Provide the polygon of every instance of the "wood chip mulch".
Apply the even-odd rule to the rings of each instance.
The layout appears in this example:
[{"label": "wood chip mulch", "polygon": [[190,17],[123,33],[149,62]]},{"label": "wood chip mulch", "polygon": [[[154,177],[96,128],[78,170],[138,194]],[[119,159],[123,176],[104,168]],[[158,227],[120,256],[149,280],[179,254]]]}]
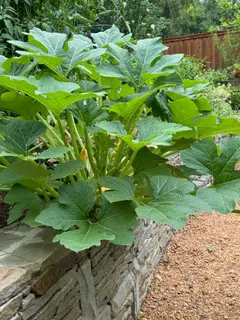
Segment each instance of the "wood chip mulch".
[{"label": "wood chip mulch", "polygon": [[240,320],[240,214],[221,215],[217,213],[203,213],[191,218],[187,226],[182,230],[176,233],[165,255],[164,260],[157,268],[155,277],[150,288],[140,314],[139,319],[144,320],[197,320],[201,319],[214,320]]}]

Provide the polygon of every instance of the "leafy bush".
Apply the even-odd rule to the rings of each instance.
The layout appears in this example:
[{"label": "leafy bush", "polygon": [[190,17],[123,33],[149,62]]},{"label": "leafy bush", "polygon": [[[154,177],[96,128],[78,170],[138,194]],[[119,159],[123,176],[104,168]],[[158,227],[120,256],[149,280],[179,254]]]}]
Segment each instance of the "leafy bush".
[{"label": "leafy bush", "polygon": [[240,110],[240,89],[236,88],[235,90],[234,86],[231,93],[231,106],[233,110]]},{"label": "leafy bush", "polygon": [[206,81],[210,83],[211,84],[215,85],[219,84],[222,80],[227,80],[228,76],[227,72],[229,71],[227,70],[214,70],[209,67],[209,63],[204,59],[197,58],[193,57],[184,57],[181,62],[179,66],[177,68],[177,73],[180,75],[181,79],[201,80],[201,79]]},{"label": "leafy bush", "polygon": [[204,60],[193,57],[184,57],[181,62],[177,69],[177,73],[179,74],[182,79],[190,79],[194,80],[194,79],[202,77],[203,72],[206,66],[205,67]]},{"label": "leafy bush", "polygon": [[209,102],[213,107],[213,113],[217,116],[222,118],[227,117],[231,118],[235,118],[236,120],[240,120],[240,114],[236,111],[233,110],[231,105],[232,103],[231,99],[232,95],[231,90],[231,85],[226,86],[224,85],[216,85],[218,86],[211,85],[205,90],[203,95]]},{"label": "leafy bush", "polygon": [[213,40],[214,40],[215,45],[219,52],[225,68],[229,67],[233,67],[235,63],[240,61],[240,36],[238,32],[228,31],[221,41],[219,39],[217,35],[218,34],[214,34]]},{"label": "leafy bush", "polygon": [[[8,220],[9,224],[19,219],[28,224],[50,226],[58,231],[54,240],[75,251],[83,250],[107,240],[119,245],[131,245],[134,235],[133,231],[141,218],[169,224],[174,228],[182,228],[189,217],[198,210],[209,211],[215,209],[225,213],[233,211],[239,195],[235,192],[239,186],[238,173],[234,174],[233,167],[239,158],[239,140],[230,140],[221,146],[222,152],[221,156],[211,138],[216,134],[240,133],[240,125],[235,119],[219,119],[211,113],[212,106],[200,95],[206,85],[203,81],[183,80],[174,72],[183,55],[162,55],[166,48],[159,38],[132,41],[131,35],[123,36],[115,26],[104,32],[92,34],[92,40],[81,35],[75,35],[69,40],[65,34],[44,32],[34,27],[28,35],[28,42],[10,41],[13,45],[20,48],[17,52],[20,56],[7,59],[1,55],[0,81],[1,97],[0,102],[1,110],[9,113],[1,118],[0,129],[0,174],[1,190],[8,191],[4,201],[12,206]],[[199,191],[187,176],[193,174],[211,174],[215,180],[213,188]],[[182,157],[189,169],[185,165],[177,168],[168,164],[168,156],[192,146],[190,150],[184,150]]]}]

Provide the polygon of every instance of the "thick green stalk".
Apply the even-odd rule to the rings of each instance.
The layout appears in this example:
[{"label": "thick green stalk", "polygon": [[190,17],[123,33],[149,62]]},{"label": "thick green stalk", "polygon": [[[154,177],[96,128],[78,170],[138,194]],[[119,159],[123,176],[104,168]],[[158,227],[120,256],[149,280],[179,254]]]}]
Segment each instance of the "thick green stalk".
[{"label": "thick green stalk", "polygon": [[58,198],[59,196],[57,192],[56,192],[54,188],[47,184],[44,185],[46,190],[49,191],[49,192],[53,197]]},{"label": "thick green stalk", "polygon": [[[67,120],[72,143],[76,159],[80,159],[80,151],[78,147],[75,132],[74,119],[70,111],[68,110],[66,110]],[[80,170],[80,173],[77,173],[77,177],[87,179],[87,177],[84,169]]]},{"label": "thick green stalk", "polygon": [[3,157],[0,157],[0,161],[3,165],[8,166],[11,164]]},{"label": "thick green stalk", "polygon": [[46,127],[49,131],[57,140],[59,144],[63,146],[64,145],[64,141],[61,140],[61,139],[56,133],[48,122],[47,122],[38,112],[37,117]]},{"label": "thick green stalk", "polygon": [[89,161],[90,162],[91,168],[96,178],[98,177],[98,172],[93,155],[92,145],[91,141],[89,137],[88,131],[86,126],[85,125],[84,131],[85,135],[86,147],[87,152]]},{"label": "thick green stalk", "polygon": [[57,120],[57,124],[59,128],[61,136],[61,138],[63,142],[66,147],[69,147],[69,145],[66,139],[66,138],[63,126],[62,125],[60,117],[59,116],[55,119]]},{"label": "thick green stalk", "polygon": [[71,112],[68,110],[66,110],[66,113],[68,125],[71,139],[71,141],[75,155],[75,156],[78,160],[80,153],[80,149],[79,151],[76,139],[74,127],[73,122],[74,122]]},{"label": "thick green stalk", "polygon": [[[62,125],[60,117],[56,117],[57,122],[60,132],[63,143],[64,141],[64,146],[65,146],[69,148],[70,148],[70,146],[67,141],[65,134],[64,129]],[[70,151],[72,150],[68,151],[68,155],[70,159],[70,160],[74,160],[76,159],[72,151]]]},{"label": "thick green stalk", "polygon": [[125,141],[121,140],[117,148],[114,162],[113,163],[114,167],[117,167],[119,163],[121,160],[123,152],[124,152],[125,146],[126,145]]},{"label": "thick green stalk", "polygon": [[119,177],[122,178],[126,176],[124,175],[126,175],[134,160],[138,152],[138,150],[135,150],[132,155],[127,164],[122,171]]},{"label": "thick green stalk", "polygon": [[44,197],[47,203],[48,202],[50,201],[50,198],[45,188],[44,189],[44,185],[42,188],[42,192]]}]

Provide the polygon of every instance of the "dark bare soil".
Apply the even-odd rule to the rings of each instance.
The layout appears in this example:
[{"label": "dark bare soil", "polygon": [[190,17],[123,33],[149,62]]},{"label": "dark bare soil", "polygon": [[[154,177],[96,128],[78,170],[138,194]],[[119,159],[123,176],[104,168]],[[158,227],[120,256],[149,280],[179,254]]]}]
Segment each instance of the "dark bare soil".
[{"label": "dark bare soil", "polygon": [[5,204],[2,202],[3,198],[5,195],[6,194],[0,193],[0,228],[1,228],[7,225],[8,214],[9,212],[10,206],[6,204]]}]

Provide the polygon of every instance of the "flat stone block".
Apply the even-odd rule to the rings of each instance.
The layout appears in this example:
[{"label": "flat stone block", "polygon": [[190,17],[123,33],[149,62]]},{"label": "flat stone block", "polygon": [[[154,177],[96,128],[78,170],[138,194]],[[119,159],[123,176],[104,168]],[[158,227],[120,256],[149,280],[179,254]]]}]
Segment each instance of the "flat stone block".
[{"label": "flat stone block", "polygon": [[13,296],[17,294],[22,290],[23,290],[26,285],[30,280],[30,276],[25,269],[18,268],[0,267],[0,305],[1,305],[7,301]]},{"label": "flat stone block", "polygon": [[133,273],[130,273],[121,284],[116,294],[112,300],[111,302],[112,308],[113,313],[118,314],[118,313],[122,308],[126,302],[128,300],[134,285],[134,277]]},{"label": "flat stone block", "polygon": [[18,311],[21,304],[22,299],[22,295],[20,294],[11,299],[0,307],[0,319],[3,320],[10,320],[17,312]]}]

